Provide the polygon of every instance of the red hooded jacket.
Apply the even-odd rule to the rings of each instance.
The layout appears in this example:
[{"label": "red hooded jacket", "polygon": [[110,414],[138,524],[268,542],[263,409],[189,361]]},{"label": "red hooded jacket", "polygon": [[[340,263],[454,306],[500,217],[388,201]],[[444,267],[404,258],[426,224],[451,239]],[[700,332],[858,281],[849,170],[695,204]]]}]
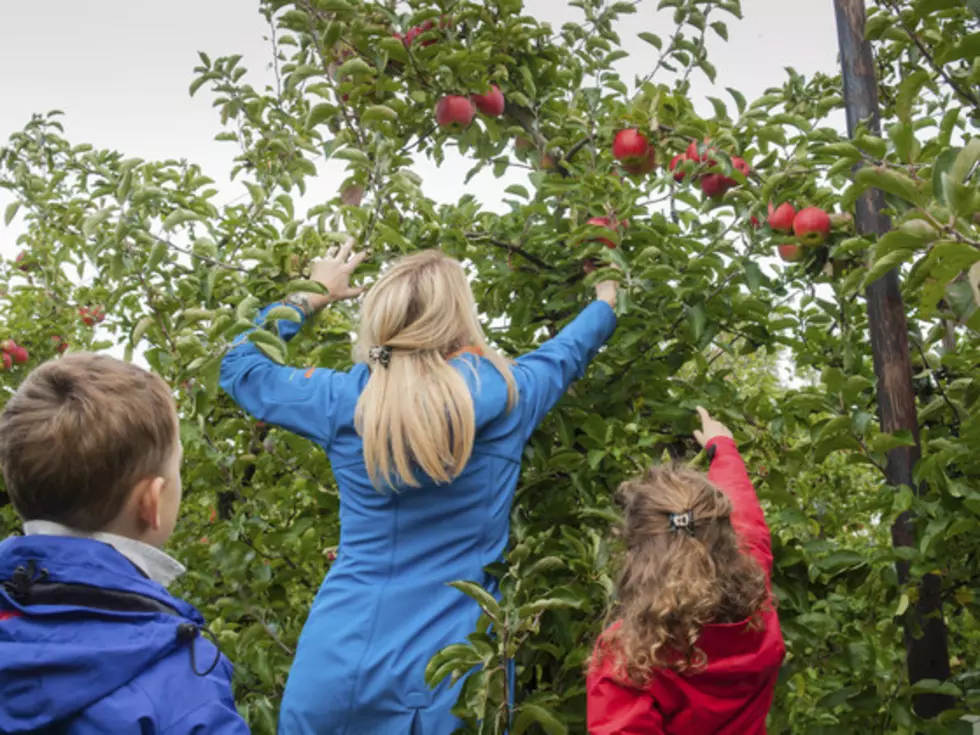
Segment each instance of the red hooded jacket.
[{"label": "red hooded jacket", "polygon": [[[695,675],[683,675],[669,669],[660,669],[647,687],[638,690],[625,677],[617,676],[615,656],[603,656],[587,676],[588,727],[590,735],[766,735],[765,726],[785,648],[775,609],[763,613],[764,628],[752,629],[747,620],[738,623],[705,625],[698,644],[707,657],[707,667]],[[708,443],[709,456],[714,451],[708,478],[731,498],[733,505],[732,523],[743,542],[746,553],[750,553],[764,569],[769,587],[773,562],[770,533],[750,479],[733,439],[718,437]]]}]

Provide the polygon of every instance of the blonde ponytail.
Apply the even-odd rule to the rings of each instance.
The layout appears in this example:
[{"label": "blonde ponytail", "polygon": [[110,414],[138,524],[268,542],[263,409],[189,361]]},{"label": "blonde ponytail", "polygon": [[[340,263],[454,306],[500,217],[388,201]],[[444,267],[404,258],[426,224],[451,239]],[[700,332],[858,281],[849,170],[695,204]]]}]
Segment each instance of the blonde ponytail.
[{"label": "blonde ponytail", "polygon": [[435,249],[399,259],[368,293],[363,306],[356,358],[367,361],[374,350],[382,352],[384,360],[370,359],[371,375],[357,404],[355,422],[364,444],[364,460],[373,484],[419,486],[419,472],[439,483],[449,483],[461,473],[471,457],[475,436],[475,411],[467,380],[446,360],[453,352],[466,347],[475,347],[494,365],[507,382],[509,407],[517,401],[516,385],[507,361],[488,347],[477,320],[475,304],[462,266]]}]

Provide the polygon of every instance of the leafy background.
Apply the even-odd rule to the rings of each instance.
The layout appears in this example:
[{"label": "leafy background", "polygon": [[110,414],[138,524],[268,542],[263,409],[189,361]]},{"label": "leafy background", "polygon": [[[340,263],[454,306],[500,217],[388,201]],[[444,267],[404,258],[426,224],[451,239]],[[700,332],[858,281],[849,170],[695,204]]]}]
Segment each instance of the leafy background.
[{"label": "leafy background", "polygon": [[[151,366],[175,387],[183,420],[187,500],[172,548],[192,570],[175,591],[200,605],[236,666],[236,698],[256,733],[271,733],[296,637],[338,541],[336,486],[325,459],[305,441],[247,418],[216,387],[219,357],[258,306],[302,286],[309,261],[351,231],[374,253],[368,273],[399,254],[437,245],[466,262],[493,341],[511,355],[532,349],[587,303],[591,283],[609,273],[582,274],[588,256],[622,268],[621,322],[616,337],[529,444],[514,514],[512,552],[499,570],[505,593],[470,640],[435,656],[431,680],[478,668],[462,688],[459,710],[472,731],[512,732],[584,733],[583,665],[602,623],[614,576],[614,487],[650,462],[673,456],[704,465],[690,439],[695,404],[704,403],[736,429],[773,529],[780,615],[789,650],[770,721],[771,732],[955,732],[978,706],[977,634],[978,426],[976,261],[980,261],[977,118],[980,113],[980,11],[971,0],[878,0],[869,4],[868,36],[874,44],[885,134],[841,134],[841,77],[787,71],[784,83],[751,100],[734,87],[719,91],[706,109],[692,100],[692,80],[716,78],[707,49],[743,19],[738,0],[662,0],[668,34],[641,33],[650,61],[646,76],[626,79],[618,71],[636,2],[576,1],[580,20],[555,29],[525,13],[521,1],[389,3],[364,0],[267,0],[259,6],[271,29],[274,83],[255,89],[240,57],[201,55],[189,91],[210,100],[219,116],[218,140],[235,151],[234,176],[248,191],[240,201],[218,204],[219,184],[188,160],[144,160],[67,139],[59,113],[37,115],[0,150],[0,185],[13,196],[4,221],[20,223],[23,260],[7,262],[0,274],[5,336],[29,347],[31,361],[0,376],[8,395],[29,368],[58,354],[57,336],[76,349],[116,349]],[[888,487],[882,473],[888,450],[913,440],[879,431],[863,287],[898,266],[909,320],[923,457],[915,472],[922,492]],[[886,191],[895,229],[877,241],[857,236],[845,216],[829,241],[795,266],[769,261],[780,239],[764,225],[766,204],[790,201],[848,215],[859,193],[872,185]],[[898,560],[910,563],[913,581],[929,571],[941,574],[952,669],[950,680],[907,683],[903,633],[915,629],[916,586],[898,583]],[[412,164],[426,158],[440,166],[453,148],[477,171],[527,172],[526,182],[509,186],[501,213],[464,194],[452,205],[432,200]],[[354,311],[336,306],[287,347],[269,332],[258,338],[270,357],[300,365],[347,366]],[[730,155],[743,156],[754,171],[720,201],[704,200],[695,184],[674,181],[662,164],[709,135],[720,172],[731,173]],[[505,90],[507,112],[452,135],[436,128],[431,111],[440,95],[483,92],[490,80]],[[661,165],[646,178],[622,175],[608,151],[614,132],[629,125],[649,131]],[[302,195],[325,160],[344,162],[347,177],[334,198],[308,206]],[[922,692],[949,694],[953,707],[936,722],[916,722],[911,697]],[[604,215],[630,219],[612,251],[597,243],[586,219]],[[889,526],[906,509],[915,513],[916,546],[892,549]],[[504,665],[517,659],[517,707],[508,712]],[[82,323],[77,308],[98,305],[109,315],[98,330]],[[431,20],[436,26],[407,47],[392,35]],[[0,529],[17,533],[16,518],[0,493]]]}]

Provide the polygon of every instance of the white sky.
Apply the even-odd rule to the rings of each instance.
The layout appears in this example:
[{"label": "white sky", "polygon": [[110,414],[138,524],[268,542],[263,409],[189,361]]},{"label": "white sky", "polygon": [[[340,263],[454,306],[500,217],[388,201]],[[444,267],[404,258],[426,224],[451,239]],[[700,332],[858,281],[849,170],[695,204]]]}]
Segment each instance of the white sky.
[{"label": "white sky", "polygon": [[[252,84],[260,89],[269,77],[270,48],[263,38],[268,29],[252,0],[170,0],[156,4],[142,0],[56,0],[0,3],[0,145],[34,113],[63,109],[67,137],[75,144],[85,142],[147,159],[185,158],[201,165],[223,190],[216,203],[226,202],[242,194],[240,184],[227,180],[236,146],[212,140],[221,127],[205,87],[193,100],[187,92],[199,49],[215,57],[241,52]],[[693,95],[703,113],[711,115],[705,94],[730,100],[723,87],[736,86],[751,100],[785,79],[784,67],[791,66],[805,74],[834,71],[837,49],[832,4],[826,0],[742,0],[745,21],[727,20],[731,40],[727,44],[709,33],[710,58],[719,71],[714,88],[699,72],[693,76]],[[644,29],[668,38],[673,28],[670,12],[656,13],[656,0],[643,0],[637,13],[626,17],[618,30],[632,56],[621,63],[627,85],[653,63],[655,50],[635,36]],[[426,193],[440,202],[458,201],[468,164],[450,154],[441,170],[422,160],[417,167]],[[468,188],[487,208],[498,209],[503,188],[526,175],[518,169],[498,181],[487,171],[472,180]],[[525,12],[556,26],[581,17],[580,11],[559,0],[525,0]],[[332,197],[343,178],[341,162],[329,164],[310,188],[308,204]],[[21,223],[19,216],[8,230],[0,226],[0,254],[11,258],[17,251],[14,242]],[[0,190],[0,212],[10,197]]]}]

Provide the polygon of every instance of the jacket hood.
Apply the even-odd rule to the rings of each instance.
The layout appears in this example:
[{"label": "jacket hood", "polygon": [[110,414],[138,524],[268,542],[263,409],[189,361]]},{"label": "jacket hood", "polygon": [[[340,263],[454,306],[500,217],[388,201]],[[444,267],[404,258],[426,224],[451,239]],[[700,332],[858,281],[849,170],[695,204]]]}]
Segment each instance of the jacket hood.
[{"label": "jacket hood", "polygon": [[[182,646],[188,649],[188,676],[193,676],[187,636],[177,633],[182,625],[203,625],[203,620],[194,608],[170,596],[162,586],[144,577],[136,567],[112,547],[94,540],[44,536],[12,537],[0,545],[0,733],[29,733],[75,715],[128,683]],[[125,593],[134,593],[166,605],[177,614],[103,610],[69,604],[20,605],[20,592],[25,584],[71,584],[75,589],[95,587]]]}]

